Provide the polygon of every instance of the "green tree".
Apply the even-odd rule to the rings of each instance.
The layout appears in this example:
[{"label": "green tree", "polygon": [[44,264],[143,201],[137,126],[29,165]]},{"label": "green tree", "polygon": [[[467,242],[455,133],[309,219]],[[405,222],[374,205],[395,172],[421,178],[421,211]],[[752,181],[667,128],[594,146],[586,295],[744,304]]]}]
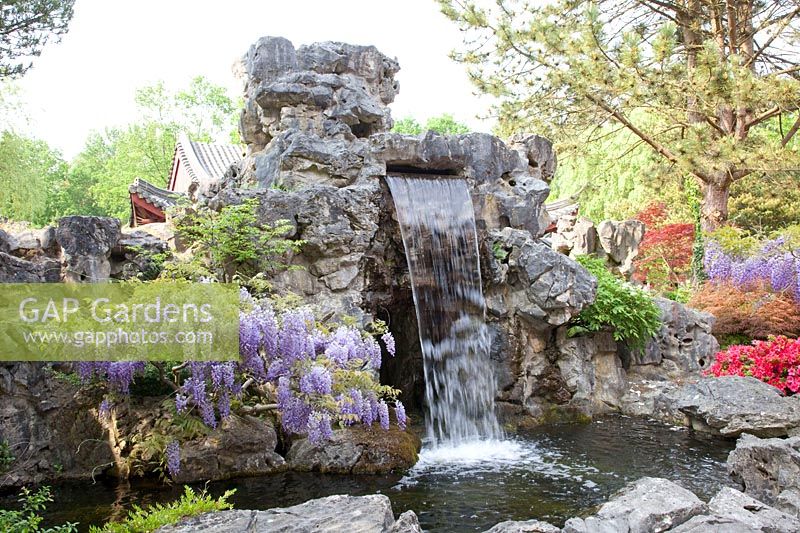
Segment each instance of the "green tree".
[{"label": "green tree", "polygon": [[73,15],[74,0],[13,0],[0,3],[0,78],[14,77],[24,74],[31,66],[30,58],[40,55],[42,49],[50,39],[58,40],[68,29],[68,25]]},{"label": "green tree", "polygon": [[464,124],[457,122],[451,114],[444,113],[438,116],[429,118],[423,127],[414,117],[408,117],[398,120],[391,131],[398,133],[414,135],[418,135],[429,130],[445,135],[455,135],[469,133],[471,129]]},{"label": "green tree", "polygon": [[[138,90],[135,97],[139,120],[125,127],[111,129],[90,135],[82,152],[75,158],[70,169],[70,185],[74,187],[73,205],[80,205],[126,221],[129,215],[128,187],[138,176],[162,188],[167,185],[176,142],[179,134],[184,131],[192,140],[204,142],[230,142],[234,139],[235,121],[238,109],[237,102],[228,96],[224,88],[214,85],[202,77],[195,77],[186,90],[171,93],[162,82]],[[84,191],[84,197],[80,197],[80,191]]]},{"label": "green tree", "polygon": [[[728,219],[728,202],[731,185],[744,178],[786,173],[799,168],[797,146],[793,141],[800,126],[800,60],[795,45],[800,17],[797,1],[707,0],[562,0],[544,3],[498,0],[489,8],[470,0],[439,0],[441,10],[466,32],[466,50],[453,56],[470,66],[470,75],[482,92],[499,97],[500,130],[504,133],[526,128],[562,140],[597,131],[610,122],[629,130],[643,144],[682,174],[691,174],[703,185],[702,226],[709,231]],[[787,127],[776,140],[765,134],[775,116],[785,120]]]},{"label": "green tree", "polygon": [[43,141],[26,137],[10,131],[0,132],[0,216],[16,220],[26,220],[38,225],[44,225],[53,219],[53,195],[66,175],[67,166],[58,152],[53,150]]}]

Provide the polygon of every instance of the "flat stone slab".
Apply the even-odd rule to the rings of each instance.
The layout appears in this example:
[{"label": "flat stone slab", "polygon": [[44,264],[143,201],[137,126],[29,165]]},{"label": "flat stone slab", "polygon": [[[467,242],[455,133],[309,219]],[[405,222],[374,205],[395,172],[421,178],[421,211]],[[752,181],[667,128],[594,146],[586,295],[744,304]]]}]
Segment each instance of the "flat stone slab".
[{"label": "flat stone slab", "polygon": [[800,400],[794,397],[785,397],[773,386],[752,377],[725,376],[705,378],[695,383],[688,384],[672,392],[667,393],[656,400],[656,409],[660,405],[681,412],[688,417],[692,428],[697,431],[732,438],[747,433],[762,437],[781,437],[789,435],[793,429],[800,427]]},{"label": "flat stone slab", "polygon": [[389,499],[383,495],[354,496],[334,495],[290,507],[270,509],[265,511],[237,510],[214,512],[187,519],[177,524],[160,528],[158,533],[193,533],[199,531],[207,533],[305,533],[341,532],[366,533],[416,533],[421,532],[415,513],[408,511],[395,521]]},{"label": "flat stone slab", "polygon": [[688,490],[666,479],[645,477],[630,484],[613,498],[601,506],[596,515],[585,518],[572,518],[567,521],[563,530],[566,533],[656,533],[670,530],[694,517],[707,513],[707,507],[697,496]]}]

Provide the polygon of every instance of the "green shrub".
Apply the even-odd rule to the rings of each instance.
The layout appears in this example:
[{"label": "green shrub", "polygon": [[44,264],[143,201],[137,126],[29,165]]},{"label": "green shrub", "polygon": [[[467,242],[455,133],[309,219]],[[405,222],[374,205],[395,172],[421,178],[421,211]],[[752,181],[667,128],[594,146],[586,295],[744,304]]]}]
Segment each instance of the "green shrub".
[{"label": "green shrub", "polygon": [[22,510],[0,510],[0,530],[4,533],[74,533],[78,532],[76,523],[68,523],[60,526],[44,529],[39,526],[43,518],[39,515],[46,509],[46,503],[53,501],[49,487],[43,485],[35,493],[23,486],[18,500],[22,505]]},{"label": "green shrub", "polygon": [[218,212],[205,208],[196,212],[189,211],[176,217],[176,230],[195,249],[189,264],[164,263],[164,276],[169,277],[184,277],[191,279],[212,275],[222,282],[249,280],[261,272],[272,273],[289,268],[286,260],[288,255],[299,250],[304,241],[286,239],[293,227],[287,220],[279,220],[272,224],[263,224],[259,222],[257,213],[258,199],[245,200],[242,204],[226,206]]},{"label": "green shrub", "polygon": [[120,522],[109,522],[101,528],[95,527],[90,528],[90,533],[149,533],[163,526],[177,523],[182,519],[213,511],[232,509],[232,505],[227,500],[234,494],[235,490],[226,491],[221,497],[214,499],[204,491],[196,494],[190,487],[186,486],[184,494],[179,500],[166,505],[156,504],[145,509],[134,505],[126,518]]},{"label": "green shrub", "polygon": [[631,348],[641,348],[660,328],[660,311],[651,298],[646,292],[622,280],[606,269],[604,260],[587,256],[580,256],[576,260],[596,277],[598,282],[596,302],[582,310],[580,314],[572,321],[569,333],[572,336],[582,333],[611,329],[615,340],[624,342]]}]

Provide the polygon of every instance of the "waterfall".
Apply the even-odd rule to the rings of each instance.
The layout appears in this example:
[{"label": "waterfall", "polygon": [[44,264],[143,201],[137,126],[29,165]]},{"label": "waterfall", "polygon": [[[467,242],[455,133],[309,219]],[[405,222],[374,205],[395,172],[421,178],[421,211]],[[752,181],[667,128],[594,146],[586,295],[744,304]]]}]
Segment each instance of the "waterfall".
[{"label": "waterfall", "polygon": [[503,434],[494,411],[494,400],[497,388],[490,358],[490,337],[485,321],[485,303],[482,292],[479,253],[473,206],[465,180],[446,177],[387,176],[387,180],[395,204],[410,274],[424,364],[427,410],[426,422],[427,440],[435,446],[442,443],[453,444],[484,438],[499,438]]}]

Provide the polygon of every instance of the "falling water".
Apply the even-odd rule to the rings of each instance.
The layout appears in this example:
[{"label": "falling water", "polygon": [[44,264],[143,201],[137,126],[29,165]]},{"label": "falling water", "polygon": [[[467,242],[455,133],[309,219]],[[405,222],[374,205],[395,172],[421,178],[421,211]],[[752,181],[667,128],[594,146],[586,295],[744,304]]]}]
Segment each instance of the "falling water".
[{"label": "falling water", "polygon": [[482,292],[477,236],[472,202],[465,180],[446,177],[389,176],[387,180],[395,203],[409,269],[423,355],[427,408],[426,428],[428,440],[434,445],[443,444],[454,445],[476,439],[502,437],[502,432],[494,412],[496,385],[489,356],[490,340],[485,320],[485,304]]}]

